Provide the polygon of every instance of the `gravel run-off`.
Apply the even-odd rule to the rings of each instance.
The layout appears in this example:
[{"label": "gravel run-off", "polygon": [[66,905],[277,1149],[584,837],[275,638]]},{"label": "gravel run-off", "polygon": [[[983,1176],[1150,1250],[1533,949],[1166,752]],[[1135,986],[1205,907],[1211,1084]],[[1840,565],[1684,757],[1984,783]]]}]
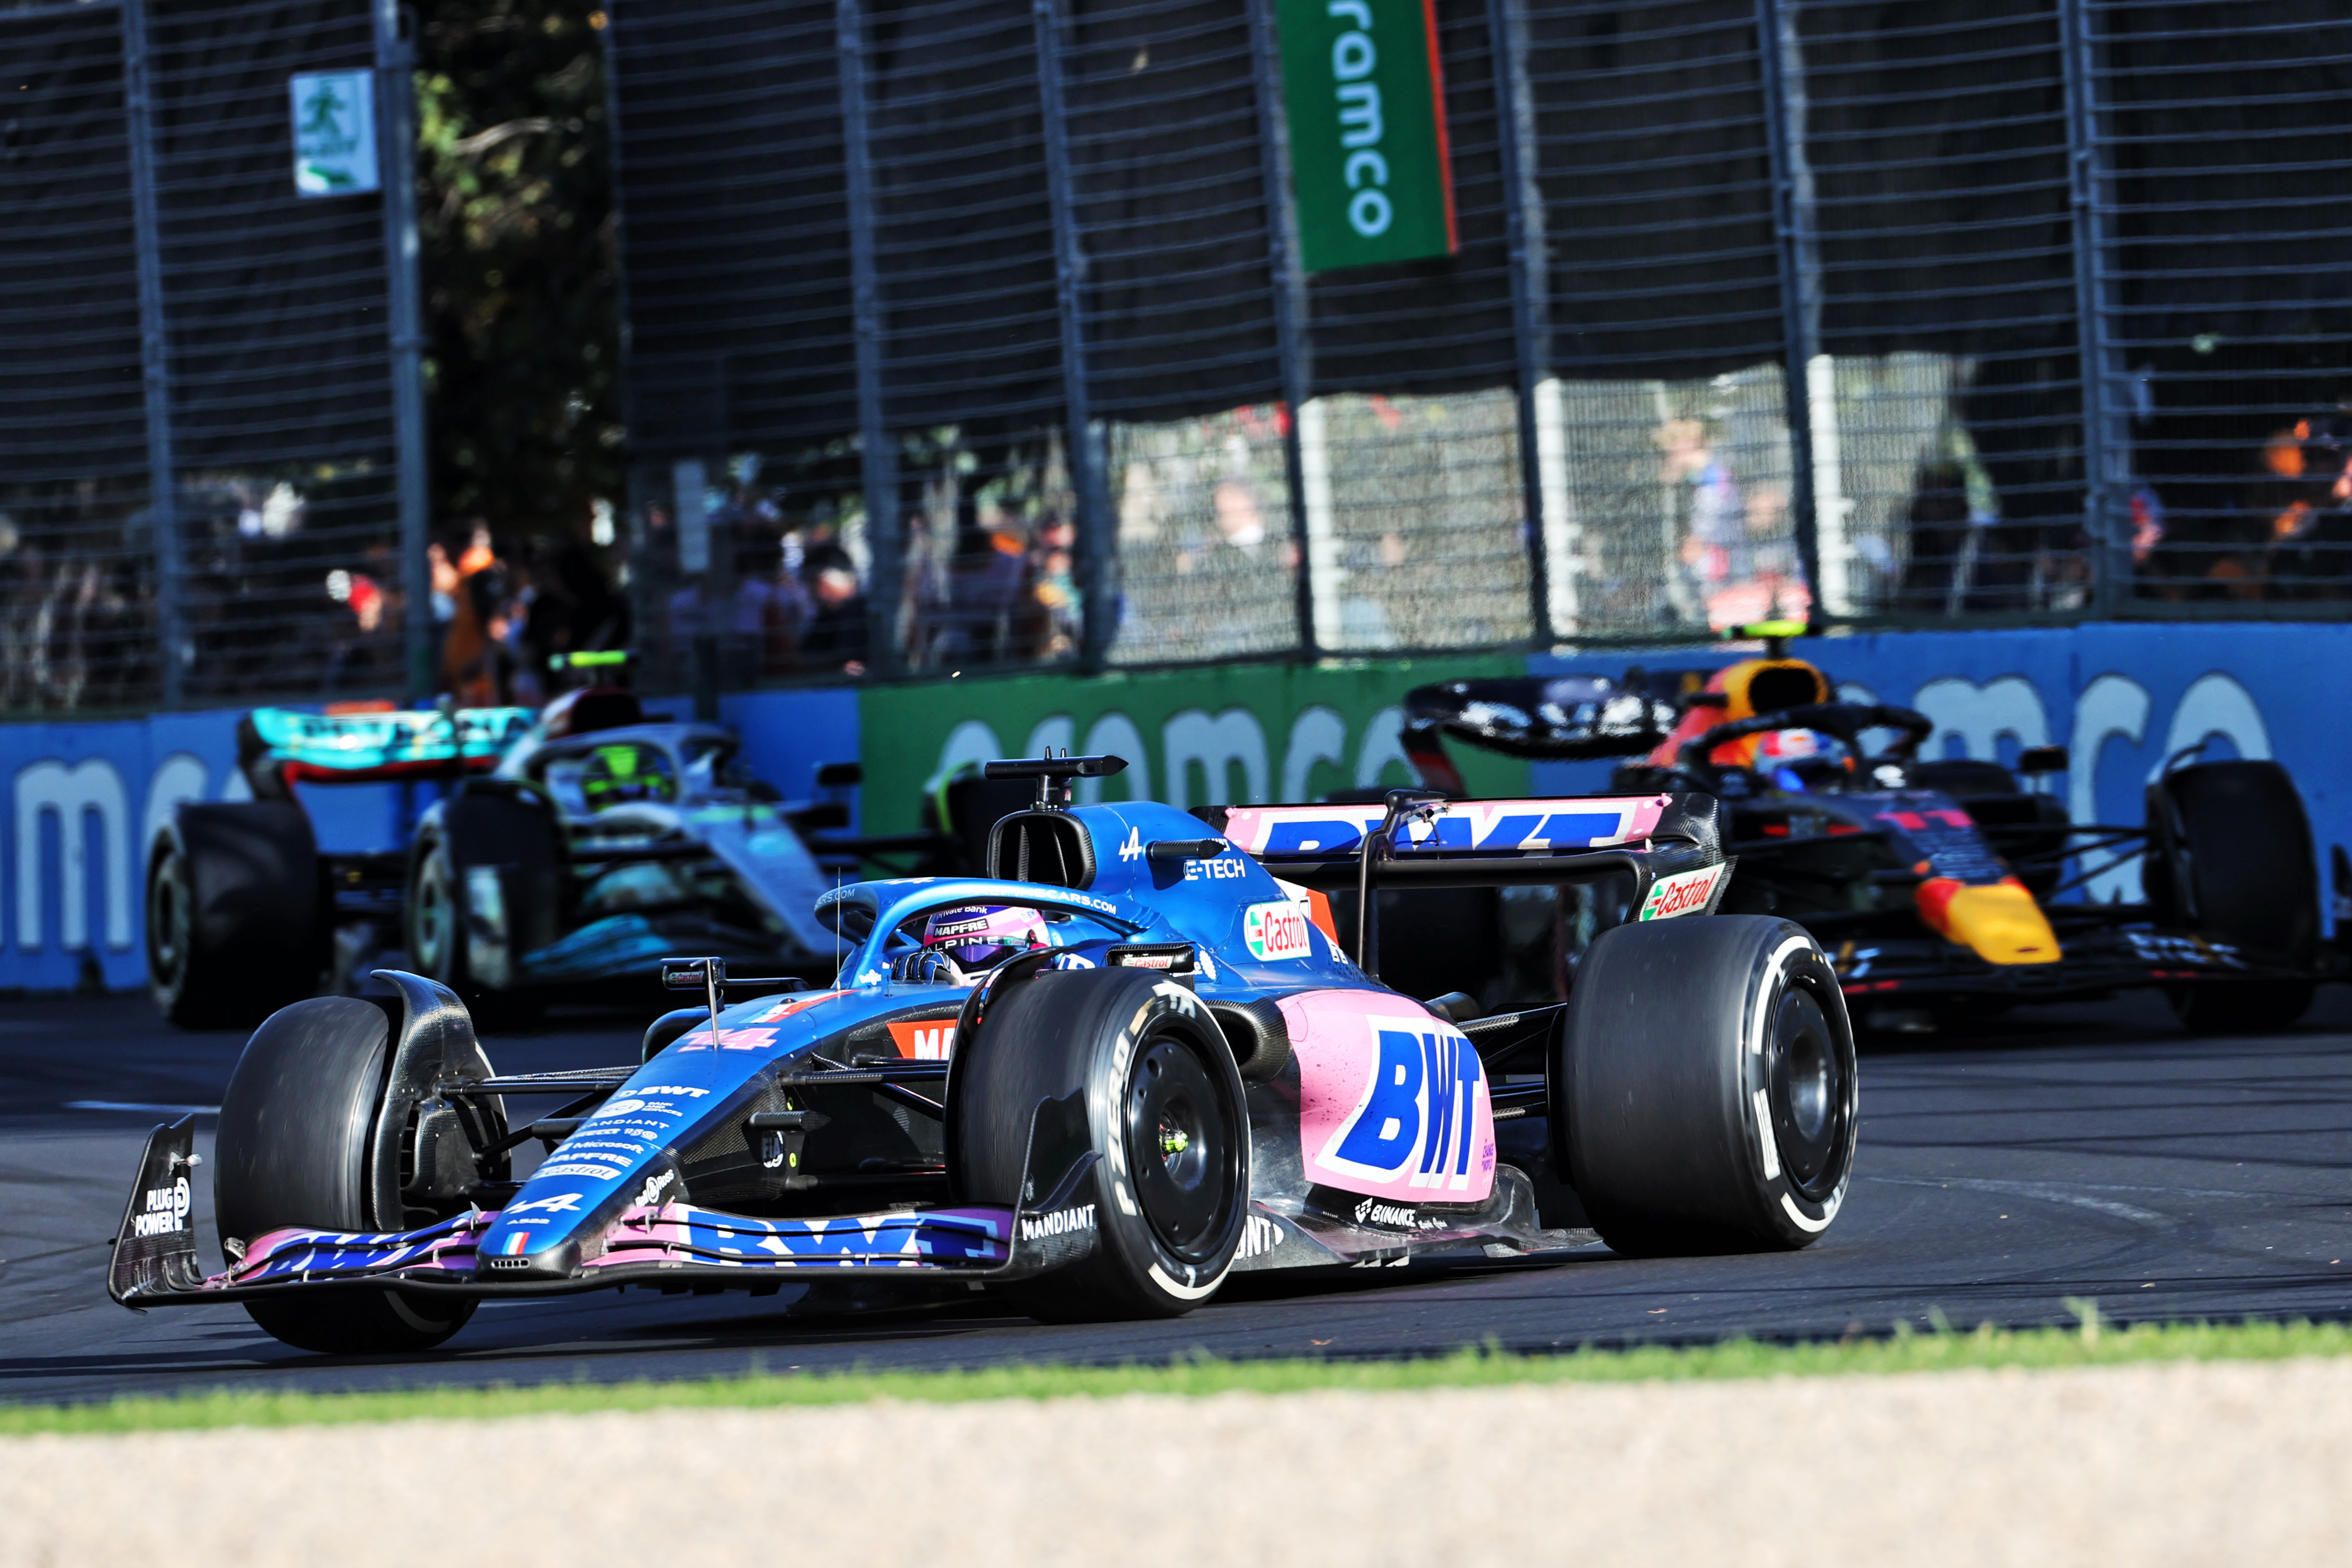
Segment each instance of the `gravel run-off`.
[{"label": "gravel run-off", "polygon": [[2352,1547],[2352,1360],[1482,1389],[699,1410],[0,1439],[0,1562],[26,1568],[144,1561],[189,1565],[408,1565],[456,1551],[479,1563],[1179,1563],[1520,1564],[1985,1564],[2111,1562],[2142,1567],[2343,1560]]}]

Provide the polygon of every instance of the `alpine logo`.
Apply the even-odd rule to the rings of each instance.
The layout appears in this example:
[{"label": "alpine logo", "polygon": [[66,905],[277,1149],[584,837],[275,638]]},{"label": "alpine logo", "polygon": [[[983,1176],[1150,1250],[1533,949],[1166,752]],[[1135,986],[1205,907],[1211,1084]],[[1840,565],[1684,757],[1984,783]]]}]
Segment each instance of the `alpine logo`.
[{"label": "alpine logo", "polygon": [[188,1230],[187,1218],[191,1205],[191,1194],[188,1180],[184,1176],[176,1179],[170,1186],[149,1189],[144,1193],[142,1210],[132,1217],[131,1235],[141,1238],[176,1234]]},{"label": "alpine logo", "polygon": [[1309,935],[1311,923],[1306,911],[1294,902],[1286,900],[1249,905],[1244,911],[1244,941],[1252,956],[1262,961],[1298,959],[1310,956],[1312,950]]},{"label": "alpine logo", "polygon": [[552,1214],[567,1214],[575,1212],[582,1199],[578,1193],[565,1193],[530,1199],[510,1205],[502,1212],[509,1217],[534,1211],[543,1211]]},{"label": "alpine logo", "polygon": [[1093,1231],[1096,1227],[1096,1204],[1086,1204],[1038,1215],[1023,1215],[1020,1221],[1020,1239],[1026,1241],[1039,1240],[1070,1234]]},{"label": "alpine logo", "polygon": [[1728,862],[1660,878],[1651,888],[1636,918],[1642,921],[1705,912],[1728,869]]},{"label": "alpine logo", "polygon": [[1146,853],[1140,838],[1139,827],[1131,826],[1128,835],[1118,848],[1118,858],[1124,862],[1130,862],[1143,858]]}]

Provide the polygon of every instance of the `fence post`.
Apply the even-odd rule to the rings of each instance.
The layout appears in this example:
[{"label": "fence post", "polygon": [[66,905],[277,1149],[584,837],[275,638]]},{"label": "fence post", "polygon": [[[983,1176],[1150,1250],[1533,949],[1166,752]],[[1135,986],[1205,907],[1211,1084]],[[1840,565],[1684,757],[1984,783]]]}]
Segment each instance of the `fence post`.
[{"label": "fence post", "polygon": [[182,543],[178,521],[176,468],[173,439],[171,384],[152,145],[152,108],[147,57],[145,0],[121,0],[121,21],[126,122],[132,202],[150,491],[149,512],[155,554],[159,698],[163,708],[177,708],[183,700],[184,664],[188,657]]},{"label": "fence post", "polygon": [[1282,395],[1286,413],[1283,426],[1293,546],[1297,558],[1295,606],[1301,653],[1311,658],[1323,650],[1317,631],[1314,546],[1310,531],[1307,475],[1300,434],[1312,378],[1303,324],[1307,313],[1289,188],[1286,131],[1281,108],[1273,0],[1248,0],[1265,204],[1269,270]]},{"label": "fence post", "polygon": [[397,479],[397,508],[404,600],[404,628],[410,698],[429,698],[438,684],[428,556],[431,511],[423,356],[425,348],[418,270],[420,250],[415,203],[414,43],[403,31],[404,7],[396,0],[374,0],[374,18],[382,199],[386,256],[388,322]]},{"label": "fence post", "polygon": [[2123,433],[2116,428],[2116,353],[2108,345],[2112,291],[2103,266],[2105,240],[2103,211],[2112,205],[2112,176],[2105,164],[2095,79],[2095,45],[2087,0],[2060,0],[2073,229],[2074,269],[2081,387],[2085,523],[2092,543],[2093,602],[2096,611],[2113,614],[2128,590],[2128,543],[2116,539],[2114,459],[2124,444]]},{"label": "fence post", "polygon": [[1819,616],[1845,613],[1844,552],[1835,552],[1835,584],[1824,581],[1816,495],[1814,363],[1820,358],[1822,289],[1813,182],[1805,149],[1806,104],[1802,61],[1794,0],[1757,0],[1757,36],[1770,168],[1772,206],[1784,331],[1784,395],[1791,458],[1790,512],[1797,552]]},{"label": "fence post", "polygon": [[1571,563],[1551,558],[1543,457],[1544,427],[1538,406],[1538,387],[1549,374],[1548,258],[1542,228],[1541,195],[1534,175],[1531,100],[1523,79],[1522,29],[1514,0],[1488,0],[1490,47],[1506,214],[1517,361],[1517,441],[1531,604],[1531,643],[1547,649],[1559,634],[1552,613],[1553,573],[1572,581]]},{"label": "fence post", "polygon": [[897,455],[886,423],[883,395],[883,348],[867,115],[867,89],[860,0],[837,0],[836,21],[848,227],[850,241],[859,436],[871,577],[867,596],[869,668],[877,675],[897,674],[902,668],[901,620],[904,589]]},{"label": "fence post", "polygon": [[1076,504],[1083,622],[1080,663],[1090,673],[1103,668],[1118,622],[1108,600],[1115,541],[1110,524],[1103,453],[1097,440],[1091,412],[1082,307],[1086,260],[1080,242],[1069,156],[1062,76],[1063,20],[1057,0],[1035,0],[1033,6],[1037,45],[1042,126],[1055,245],[1055,274],[1067,430],[1069,472]]}]

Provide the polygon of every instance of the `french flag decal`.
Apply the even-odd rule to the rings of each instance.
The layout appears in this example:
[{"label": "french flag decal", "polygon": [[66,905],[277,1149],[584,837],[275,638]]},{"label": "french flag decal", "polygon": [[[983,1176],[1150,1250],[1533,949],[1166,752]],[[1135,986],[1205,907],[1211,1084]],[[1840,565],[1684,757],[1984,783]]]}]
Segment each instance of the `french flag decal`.
[{"label": "french flag decal", "polygon": [[530,1239],[530,1233],[519,1231],[510,1236],[504,1250],[506,1256],[521,1256],[526,1252]]}]

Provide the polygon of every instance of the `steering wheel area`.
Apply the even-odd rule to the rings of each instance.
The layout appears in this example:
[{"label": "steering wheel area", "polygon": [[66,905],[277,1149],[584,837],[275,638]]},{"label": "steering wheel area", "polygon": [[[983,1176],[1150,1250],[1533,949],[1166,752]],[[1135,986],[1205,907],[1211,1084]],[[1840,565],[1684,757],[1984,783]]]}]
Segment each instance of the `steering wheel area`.
[{"label": "steering wheel area", "polygon": [[1935,731],[1935,721],[1916,710],[1893,705],[1841,702],[1798,705],[1716,725],[1683,744],[1676,756],[1676,770],[1712,790],[1732,770],[1709,760],[1718,747],[1759,734],[1785,730],[1812,730],[1834,737],[1861,757],[1860,734],[1866,730],[1886,728],[1901,731],[1895,742],[1881,755],[1861,759],[1865,773],[1884,764],[1900,765],[1915,759],[1920,744]]}]

